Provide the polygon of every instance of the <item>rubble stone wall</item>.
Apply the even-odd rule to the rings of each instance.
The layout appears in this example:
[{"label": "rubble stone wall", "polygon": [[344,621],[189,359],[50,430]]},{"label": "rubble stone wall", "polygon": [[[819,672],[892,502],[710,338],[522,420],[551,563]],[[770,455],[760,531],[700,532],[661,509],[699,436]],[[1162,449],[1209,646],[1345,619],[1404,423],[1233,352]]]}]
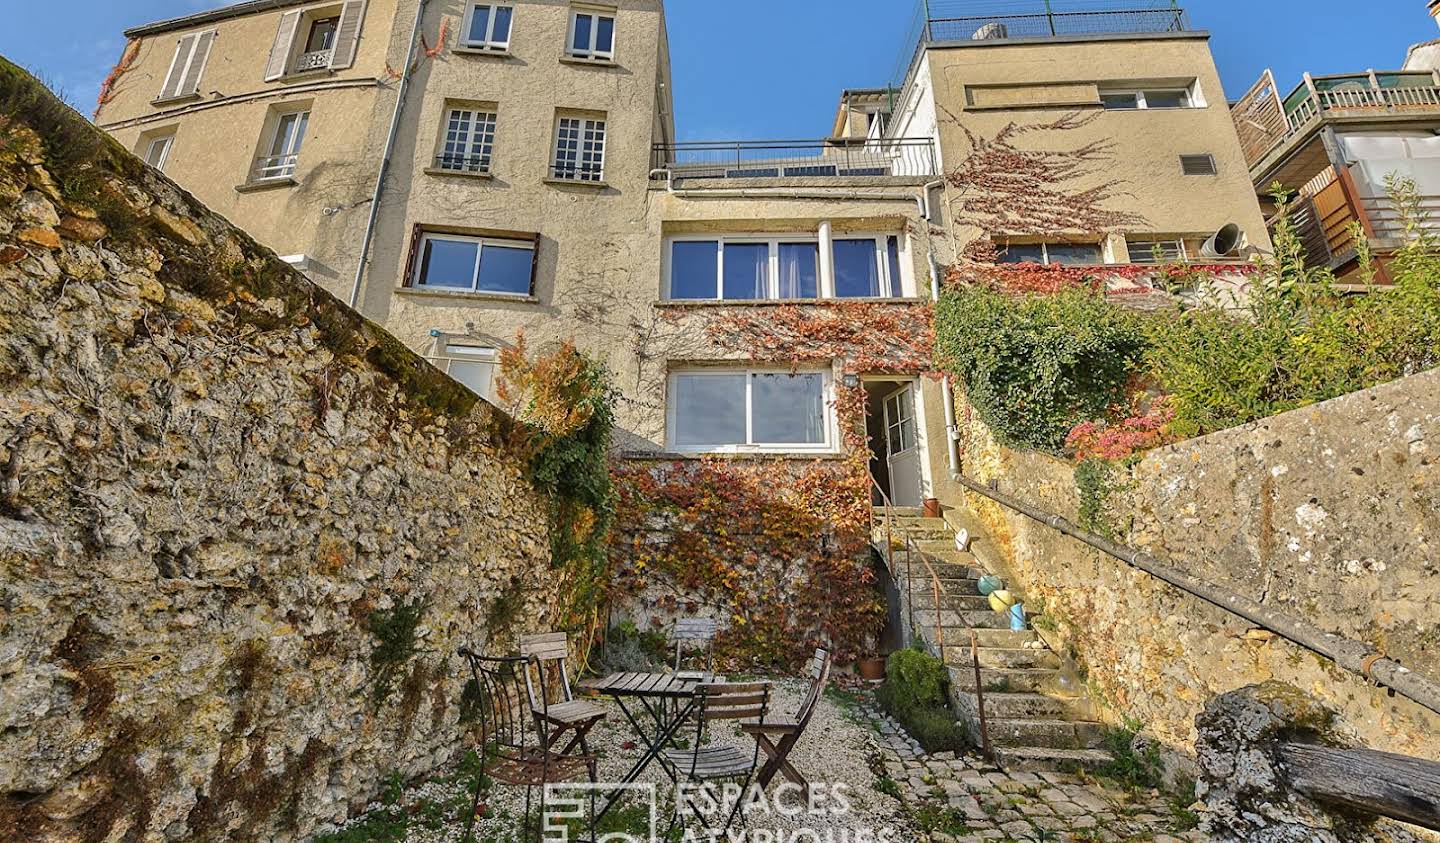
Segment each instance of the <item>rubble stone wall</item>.
[{"label": "rubble stone wall", "polygon": [[551,598],[546,517],[520,457],[497,445],[508,421],[110,141],[0,59],[0,840],[191,840],[304,839],[376,796],[385,776],[429,774],[467,746],[460,702],[464,674],[455,649],[542,625]]}]

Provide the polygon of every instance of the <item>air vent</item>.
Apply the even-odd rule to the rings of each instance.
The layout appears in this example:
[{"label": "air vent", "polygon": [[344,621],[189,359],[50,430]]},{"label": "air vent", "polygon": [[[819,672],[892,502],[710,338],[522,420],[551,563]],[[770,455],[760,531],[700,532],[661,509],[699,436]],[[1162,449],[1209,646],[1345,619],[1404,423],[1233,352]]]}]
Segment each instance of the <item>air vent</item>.
[{"label": "air vent", "polygon": [[1183,174],[1187,176],[1217,176],[1218,171],[1214,157],[1208,154],[1182,155],[1180,159]]}]

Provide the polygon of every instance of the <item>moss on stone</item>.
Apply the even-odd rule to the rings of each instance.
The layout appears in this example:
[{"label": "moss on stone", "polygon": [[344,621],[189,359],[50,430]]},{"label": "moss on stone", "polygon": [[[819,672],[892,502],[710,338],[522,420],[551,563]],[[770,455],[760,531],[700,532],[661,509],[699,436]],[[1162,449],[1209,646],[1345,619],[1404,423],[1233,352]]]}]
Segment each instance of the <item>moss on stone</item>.
[{"label": "moss on stone", "polygon": [[393,378],[407,397],[438,415],[454,419],[463,418],[469,414],[479,399],[474,393],[425,361],[394,337],[377,329],[371,333],[372,344],[366,354],[366,360],[373,366]]},{"label": "moss on stone", "polygon": [[378,707],[388,699],[393,689],[397,675],[416,651],[416,633],[419,623],[427,608],[427,601],[421,597],[409,603],[397,603],[387,610],[377,609],[370,613],[368,620],[369,629],[377,642],[370,659],[373,671],[371,693],[372,702]]}]

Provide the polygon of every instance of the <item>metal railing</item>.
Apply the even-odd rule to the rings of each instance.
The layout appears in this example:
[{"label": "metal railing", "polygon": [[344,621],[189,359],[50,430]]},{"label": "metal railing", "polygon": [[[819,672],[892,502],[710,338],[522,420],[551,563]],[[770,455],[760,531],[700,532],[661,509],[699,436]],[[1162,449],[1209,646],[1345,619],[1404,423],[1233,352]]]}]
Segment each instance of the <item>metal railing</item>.
[{"label": "metal railing", "polygon": [[267,156],[257,159],[254,175],[256,181],[294,177],[298,161],[298,153],[289,155]]},{"label": "metal railing", "polygon": [[565,181],[571,181],[579,183],[598,183],[604,180],[603,165],[599,164],[577,163],[553,164],[549,170],[550,178]]},{"label": "metal railing", "polygon": [[[902,48],[891,83],[898,88],[905,88],[918,57],[928,44],[938,42],[1142,34],[1192,31],[1186,11],[1172,0],[1004,0],[979,4],[973,0],[920,0]],[[977,6],[987,14],[977,14]]]},{"label": "metal railing", "polygon": [[829,138],[813,140],[694,142],[655,145],[652,150],[652,170],[669,170],[675,178],[777,178],[932,177],[938,175],[938,163],[933,142],[927,138]]},{"label": "metal railing", "polygon": [[302,54],[296,59],[294,72],[299,73],[328,68],[333,57],[333,50],[322,50]]},{"label": "metal railing", "polygon": [[476,155],[469,155],[457,153],[441,153],[435,157],[435,167],[439,169],[459,172],[480,173],[489,173],[492,156],[488,154]]},{"label": "metal railing", "polygon": [[1316,90],[1282,114],[1277,109],[1268,115],[1255,113],[1246,118],[1261,141],[1246,145],[1247,158],[1252,166],[1296,136],[1305,132],[1324,117],[1337,115],[1351,117],[1367,114],[1390,116],[1402,116],[1416,112],[1433,113],[1440,112],[1440,85],[1390,88],[1340,88],[1328,90]]}]

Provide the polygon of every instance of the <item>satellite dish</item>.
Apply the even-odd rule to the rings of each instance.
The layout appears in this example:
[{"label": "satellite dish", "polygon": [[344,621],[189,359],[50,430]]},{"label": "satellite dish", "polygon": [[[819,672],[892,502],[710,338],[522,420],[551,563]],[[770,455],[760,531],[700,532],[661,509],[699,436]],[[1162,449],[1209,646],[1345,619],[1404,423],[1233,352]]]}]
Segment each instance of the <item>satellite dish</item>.
[{"label": "satellite dish", "polygon": [[1216,258],[1229,256],[1239,248],[1244,234],[1238,224],[1230,223],[1224,226],[1201,246],[1201,255],[1208,258]]},{"label": "satellite dish", "polygon": [[1008,29],[1005,24],[997,22],[992,22],[983,26],[974,32],[972,36],[972,40],[995,40],[1008,38]]}]

